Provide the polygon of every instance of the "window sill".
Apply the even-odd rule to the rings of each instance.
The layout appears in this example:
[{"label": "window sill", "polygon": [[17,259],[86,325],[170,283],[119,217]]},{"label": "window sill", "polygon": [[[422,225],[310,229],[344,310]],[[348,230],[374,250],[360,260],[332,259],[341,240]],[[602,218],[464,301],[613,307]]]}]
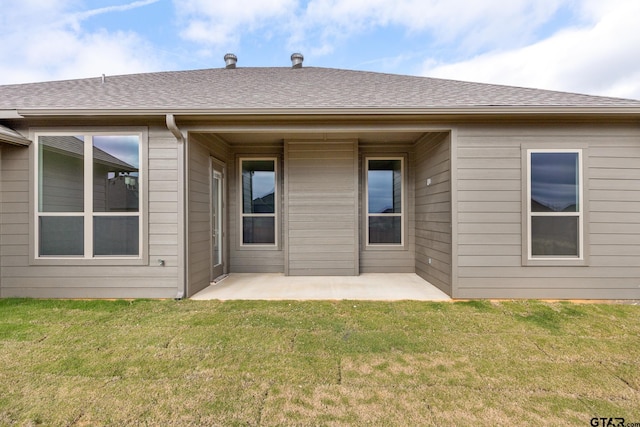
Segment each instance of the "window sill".
[{"label": "window sill", "polygon": [[237,249],[240,251],[258,251],[256,250],[265,251],[263,250],[270,251],[280,251],[281,249],[279,245],[266,245],[256,244],[254,245],[238,245]]},{"label": "window sill", "polygon": [[407,251],[408,247],[405,245],[382,244],[379,244],[373,245],[367,244],[364,248],[365,251]]}]

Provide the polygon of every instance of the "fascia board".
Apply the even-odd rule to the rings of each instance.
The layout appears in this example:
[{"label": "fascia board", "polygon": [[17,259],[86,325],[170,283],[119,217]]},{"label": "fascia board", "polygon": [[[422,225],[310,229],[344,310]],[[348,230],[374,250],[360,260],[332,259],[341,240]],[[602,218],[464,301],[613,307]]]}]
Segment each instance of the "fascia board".
[{"label": "fascia board", "polygon": [[20,115],[17,110],[0,110],[0,119],[19,119],[24,117]]},{"label": "fascia board", "polygon": [[23,146],[27,146],[31,144],[31,141],[25,138],[14,137],[7,135],[0,134],[0,143],[7,143],[13,145]]},{"label": "fascia board", "polygon": [[452,125],[439,122],[437,126],[426,124],[390,124],[377,122],[369,124],[338,124],[324,123],[311,125],[307,124],[284,123],[262,124],[217,124],[195,125],[184,125],[180,127],[185,131],[190,133],[199,132],[218,132],[223,133],[227,132],[234,133],[238,132],[247,133],[272,133],[276,132],[299,133],[343,133],[366,132],[396,132],[400,133],[407,132],[445,132],[450,130]]},{"label": "fascia board", "polygon": [[31,140],[27,139],[17,132],[13,130],[0,125],[0,142],[7,143],[14,145],[27,146],[31,144]]},{"label": "fascia board", "polygon": [[295,115],[299,116],[322,115],[328,116],[333,115],[385,115],[392,116],[415,115],[609,115],[640,116],[640,106],[606,106],[572,107],[556,106],[524,107],[480,106],[482,107],[389,108],[311,108],[261,109],[29,109],[17,110],[15,118],[45,116],[165,116],[170,113],[176,116],[240,116],[247,115],[260,116]]}]

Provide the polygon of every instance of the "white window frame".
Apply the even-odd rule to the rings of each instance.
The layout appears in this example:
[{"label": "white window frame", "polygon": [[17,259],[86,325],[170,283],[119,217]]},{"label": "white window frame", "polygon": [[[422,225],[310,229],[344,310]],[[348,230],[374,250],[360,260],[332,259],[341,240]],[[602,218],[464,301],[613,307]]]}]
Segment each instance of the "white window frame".
[{"label": "white window frame", "polygon": [[[148,146],[148,131],[144,128],[119,128],[112,130],[90,130],[72,128],[57,131],[37,130],[32,131],[32,147],[34,170],[32,186],[33,191],[32,210],[33,214],[30,228],[32,232],[30,256],[31,263],[37,265],[138,265],[145,264],[147,258],[146,243],[145,237],[148,229],[146,214],[147,201],[146,197],[148,178],[148,172],[146,150]],[[139,189],[138,212],[94,212],[93,205],[93,136],[127,136],[138,135],[139,141],[138,153],[140,162],[138,183]],[[84,174],[84,207],[82,212],[40,212],[39,205],[40,193],[39,185],[40,177],[39,140],[40,136],[82,136],[84,140],[83,148]],[[68,255],[52,255],[40,256],[40,247],[39,220],[40,216],[59,217],[82,217],[84,233],[84,256]],[[93,228],[95,216],[116,217],[138,217],[138,255],[94,255],[94,243]]]},{"label": "white window frame", "polygon": [[[280,216],[279,201],[279,166],[277,157],[270,156],[266,157],[238,157],[238,180],[239,220],[239,246],[243,249],[277,249],[279,244],[279,220]],[[242,174],[244,161],[274,161],[274,213],[244,213],[243,186],[243,178]],[[274,243],[244,243],[244,217],[274,217]]]},{"label": "white window frame", "polygon": [[[405,249],[406,219],[405,215],[406,211],[406,191],[405,164],[405,156],[372,156],[364,158],[364,175],[365,187],[364,191],[365,199],[365,207],[364,211],[365,221],[365,240],[367,249]],[[369,213],[369,184],[368,180],[369,164],[369,160],[400,160],[401,164],[401,213]],[[384,217],[392,216],[401,218],[401,239],[400,243],[370,243],[369,239],[370,235],[369,230],[369,220],[371,216]]]},{"label": "white window frame", "polygon": [[[586,202],[585,197],[584,162],[585,164],[583,149],[578,148],[576,149],[526,149],[526,243],[527,265],[560,265],[577,263],[581,264],[586,261],[585,245],[585,216]],[[531,157],[532,153],[573,153],[578,154],[578,212],[531,212]],[[578,256],[534,256],[532,253],[532,217],[578,217]]]}]

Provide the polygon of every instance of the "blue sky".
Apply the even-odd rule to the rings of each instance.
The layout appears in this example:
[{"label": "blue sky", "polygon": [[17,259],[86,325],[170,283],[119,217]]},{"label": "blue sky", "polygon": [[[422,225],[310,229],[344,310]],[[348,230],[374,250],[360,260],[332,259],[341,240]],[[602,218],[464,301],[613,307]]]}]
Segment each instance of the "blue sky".
[{"label": "blue sky", "polygon": [[512,85],[640,99],[640,33],[637,22],[640,11],[640,0],[228,0],[0,0],[0,84],[6,84],[155,71],[222,67],[224,54],[231,51],[239,57],[238,66],[289,66],[291,52],[303,52],[306,65],[426,76]]}]

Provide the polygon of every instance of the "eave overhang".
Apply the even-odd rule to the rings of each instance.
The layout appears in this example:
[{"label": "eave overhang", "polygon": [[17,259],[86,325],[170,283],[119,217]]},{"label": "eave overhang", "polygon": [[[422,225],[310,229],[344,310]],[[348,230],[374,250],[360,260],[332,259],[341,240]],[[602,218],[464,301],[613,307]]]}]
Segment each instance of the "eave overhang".
[{"label": "eave overhang", "polygon": [[27,146],[31,144],[31,141],[12,129],[8,128],[4,126],[0,125],[0,143],[5,143],[22,146]]},{"label": "eave overhang", "polygon": [[23,117],[16,111],[18,110],[0,110],[0,119],[18,119]]},{"label": "eave overhang", "polygon": [[284,108],[246,109],[173,109],[169,108],[149,109],[145,108],[133,109],[19,109],[13,118],[86,116],[91,117],[120,116],[165,116],[170,113],[176,117],[195,116],[201,117],[214,116],[386,116],[591,116],[640,116],[640,106],[592,106],[586,107],[564,106],[536,106],[532,107],[492,106],[472,107],[394,108]]}]

